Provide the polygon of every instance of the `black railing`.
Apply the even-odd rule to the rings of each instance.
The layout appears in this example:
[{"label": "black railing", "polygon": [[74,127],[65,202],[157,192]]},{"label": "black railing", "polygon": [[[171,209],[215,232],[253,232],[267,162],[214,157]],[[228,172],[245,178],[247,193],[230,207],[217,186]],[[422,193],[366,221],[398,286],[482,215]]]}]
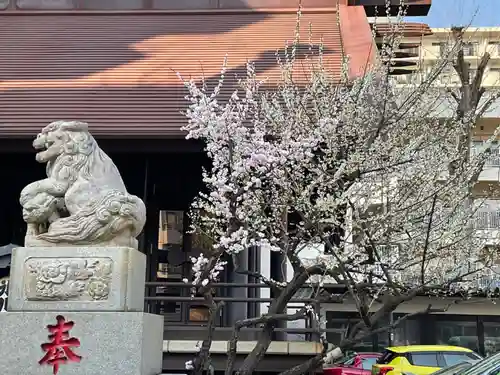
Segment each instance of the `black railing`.
[{"label": "black railing", "polygon": [[[199,339],[203,338],[204,331],[208,318],[208,309],[204,304],[203,297],[191,296],[191,284],[180,282],[146,282],[145,308],[147,312],[164,315],[166,336],[176,334],[181,336]],[[215,322],[215,331],[222,340],[230,336],[233,324],[237,319],[255,317],[265,313],[267,305],[275,299],[268,297],[250,297],[246,295],[257,295],[250,290],[257,290],[270,289],[267,285],[259,283],[214,283],[212,289],[214,301],[224,301],[224,307]],[[337,329],[328,329],[319,327],[315,319],[305,316],[303,327],[296,327],[280,326],[275,329],[278,339],[287,340],[286,335],[300,335],[293,340],[319,341],[321,335],[328,332],[339,333]],[[319,314],[320,306],[316,298],[296,296],[290,300],[288,309],[295,311],[307,304],[311,304]],[[241,329],[242,334],[251,339],[261,330],[258,326]],[[242,291],[241,296],[237,296],[236,290]]]}]

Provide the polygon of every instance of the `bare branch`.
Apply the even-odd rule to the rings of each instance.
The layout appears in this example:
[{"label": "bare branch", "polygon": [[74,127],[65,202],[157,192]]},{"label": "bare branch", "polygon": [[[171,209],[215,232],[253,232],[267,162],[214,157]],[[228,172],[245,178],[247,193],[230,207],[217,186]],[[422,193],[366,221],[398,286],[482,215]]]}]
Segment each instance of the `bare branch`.
[{"label": "bare branch", "polygon": [[421,265],[421,284],[425,286],[425,280],[426,256],[428,251],[429,243],[431,232],[435,210],[437,199],[437,195],[436,193],[432,202],[431,210],[429,214],[429,221],[427,227],[426,236],[423,251]]},{"label": "bare branch", "polygon": [[[202,213],[193,222],[214,241],[207,257],[193,263],[195,291],[204,295],[206,305],[214,307],[207,294],[221,269],[221,261],[232,257],[236,273],[253,277],[272,289],[274,299],[263,316],[239,321],[234,326],[225,374],[251,375],[265,356],[277,327],[287,321],[306,317],[305,308],[294,314],[287,314],[289,303],[304,287],[312,291],[309,299],[314,306],[325,301],[341,302],[348,296],[353,300],[360,319],[352,328],[337,351],[321,353],[281,375],[293,375],[309,371],[364,337],[392,328],[411,315],[381,328],[383,318],[418,295],[433,292],[446,295],[446,289],[465,287],[485,273],[484,240],[474,234],[473,222],[479,203],[471,192],[488,152],[470,157],[471,135],[478,119],[500,95],[493,91],[486,101],[482,82],[490,57],[483,55],[473,78],[464,51],[464,28],[453,28],[455,45],[417,88],[392,86],[391,65],[399,38],[390,34],[382,43],[382,63],[354,81],[339,80],[322,65],[322,52],[315,61],[304,59],[312,68],[306,72],[305,64],[296,64],[301,45],[294,43],[291,52],[276,53],[282,80],[270,89],[259,79],[252,62],[242,66],[246,73],[238,90],[227,96],[221,85],[228,73],[225,65],[213,94],[199,89],[197,82],[186,82],[190,104],[186,129],[189,137],[204,141],[213,166],[203,174],[204,188],[192,206]],[[242,269],[235,254],[244,254],[249,247],[279,254],[282,267],[289,261],[294,271],[285,281],[268,280],[261,269]],[[257,343],[237,370],[235,363],[237,342],[241,330],[254,325],[259,331]],[[460,78],[461,86],[456,88],[433,84],[450,62]],[[307,80],[298,79],[293,65],[300,65]],[[335,292],[324,286],[324,280],[332,278],[336,284]],[[455,111],[450,117],[441,107],[443,102],[454,107]],[[197,369],[206,365],[205,350],[196,363]],[[397,251],[385,251],[381,246],[397,246]],[[436,312],[430,307],[415,314]]]},{"label": "bare branch", "polygon": [[219,315],[220,311],[224,305],[224,302],[214,303],[209,295],[207,293],[206,300],[207,298],[207,303],[211,304],[209,312],[209,321],[207,326],[206,337],[202,342],[201,346],[199,349],[198,355],[194,359],[192,364],[193,368],[193,375],[202,375],[208,361],[214,333],[215,329],[215,321]]},{"label": "bare branch", "polygon": [[259,272],[247,270],[242,269],[241,265],[236,255],[232,257],[235,269],[235,273],[236,273],[253,277],[259,280],[265,284],[266,285],[270,287],[270,289],[276,293],[279,293],[282,289],[283,288],[279,283],[264,276]]},{"label": "bare branch", "polygon": [[300,319],[305,318],[308,312],[307,308],[303,308],[292,314],[264,314],[263,316],[256,318],[250,318],[242,320],[236,322],[233,328],[232,336],[229,342],[229,347],[227,364],[225,374],[228,375],[232,375],[234,370],[234,365],[237,352],[237,345],[239,334],[241,328],[246,327],[253,326],[265,323],[271,323],[279,321],[295,321]]},{"label": "bare branch", "polygon": [[491,95],[478,110],[476,114],[476,119],[478,119],[482,117],[486,111],[488,111],[493,103],[498,99],[500,98],[500,91],[498,91],[491,94]]},{"label": "bare branch", "polygon": [[355,337],[342,340],[339,346],[343,350],[344,350],[359,342],[361,342],[367,338],[376,334],[388,331],[395,328],[403,322],[408,319],[416,316],[425,314],[442,312],[446,312],[453,303],[452,303],[443,308],[433,309],[431,304],[428,305],[426,309],[405,315],[388,325],[369,331],[365,331],[360,335]]}]

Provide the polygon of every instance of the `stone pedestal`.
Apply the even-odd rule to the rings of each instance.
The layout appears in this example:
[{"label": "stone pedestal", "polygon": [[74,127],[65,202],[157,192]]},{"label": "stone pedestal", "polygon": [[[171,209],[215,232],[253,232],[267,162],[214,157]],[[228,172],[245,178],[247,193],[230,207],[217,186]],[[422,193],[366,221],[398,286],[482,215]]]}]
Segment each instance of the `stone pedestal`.
[{"label": "stone pedestal", "polygon": [[53,247],[51,248],[18,248],[13,251],[11,266],[11,276],[9,288],[9,311],[144,311],[144,301],[146,258],[144,254],[132,248],[116,247]]},{"label": "stone pedestal", "polygon": [[[123,247],[53,247],[49,248],[18,248],[13,251],[10,282],[8,312],[0,315],[2,351],[0,366],[3,375],[50,375],[57,369],[60,375],[156,375],[161,373],[163,350],[163,317],[144,313],[145,255],[134,249]],[[55,367],[58,358],[65,360]]]},{"label": "stone pedestal", "polygon": [[[79,346],[69,347],[72,352],[81,358],[79,362],[70,360],[59,367],[58,375],[161,375],[162,365],[163,329],[163,320],[161,316],[139,312],[65,312],[59,314],[68,322],[74,322],[73,326],[68,333],[69,337],[79,340]],[[53,373],[53,366],[49,364],[38,364],[47,352],[41,349],[42,344],[51,342],[47,325],[57,325],[57,312],[8,312],[0,315],[1,324],[0,337],[2,344],[2,356],[0,356],[0,367],[2,375],[49,375]]]}]

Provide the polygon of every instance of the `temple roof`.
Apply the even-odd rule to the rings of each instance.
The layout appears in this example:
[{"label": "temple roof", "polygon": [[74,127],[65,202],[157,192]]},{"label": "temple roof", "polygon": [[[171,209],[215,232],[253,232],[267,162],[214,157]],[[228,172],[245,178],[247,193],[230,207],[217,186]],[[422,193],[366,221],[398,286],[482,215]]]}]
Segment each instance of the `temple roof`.
[{"label": "temple roof", "polygon": [[[0,33],[6,37],[0,39],[0,137],[31,137],[48,122],[62,119],[88,121],[92,132],[99,137],[183,137],[180,128],[187,120],[180,112],[186,108],[185,89],[176,74],[177,71],[185,78],[217,79],[222,66],[224,55],[228,55],[228,79],[234,83],[236,74],[243,74],[247,60],[254,60],[258,72],[272,81],[279,78],[275,53],[293,41],[296,23],[296,9],[259,9],[255,8],[197,11],[131,12],[54,12],[0,13]],[[351,76],[361,74],[374,57],[376,48],[363,7],[342,5],[333,7],[305,6],[301,20],[301,39],[308,43],[309,23],[312,29],[312,41],[318,43],[322,39],[326,51],[324,62],[334,74],[340,75],[340,66],[343,56],[349,55]],[[325,0],[308,0],[312,5],[325,4]]]}]

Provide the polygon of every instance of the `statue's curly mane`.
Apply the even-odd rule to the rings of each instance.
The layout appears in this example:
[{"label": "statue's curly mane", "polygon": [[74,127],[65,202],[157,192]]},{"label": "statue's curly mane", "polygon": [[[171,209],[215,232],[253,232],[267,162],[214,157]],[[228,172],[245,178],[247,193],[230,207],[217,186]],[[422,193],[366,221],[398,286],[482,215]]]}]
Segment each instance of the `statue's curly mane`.
[{"label": "statue's curly mane", "polygon": [[64,143],[61,148],[62,152],[56,159],[47,163],[47,175],[54,178],[58,179],[60,174],[69,176],[70,181],[73,182],[79,177],[87,180],[91,180],[97,176],[102,176],[110,173],[119,174],[113,162],[98,145],[92,135],[87,130],[66,130],[62,128],[53,130],[55,132],[63,134]]}]

